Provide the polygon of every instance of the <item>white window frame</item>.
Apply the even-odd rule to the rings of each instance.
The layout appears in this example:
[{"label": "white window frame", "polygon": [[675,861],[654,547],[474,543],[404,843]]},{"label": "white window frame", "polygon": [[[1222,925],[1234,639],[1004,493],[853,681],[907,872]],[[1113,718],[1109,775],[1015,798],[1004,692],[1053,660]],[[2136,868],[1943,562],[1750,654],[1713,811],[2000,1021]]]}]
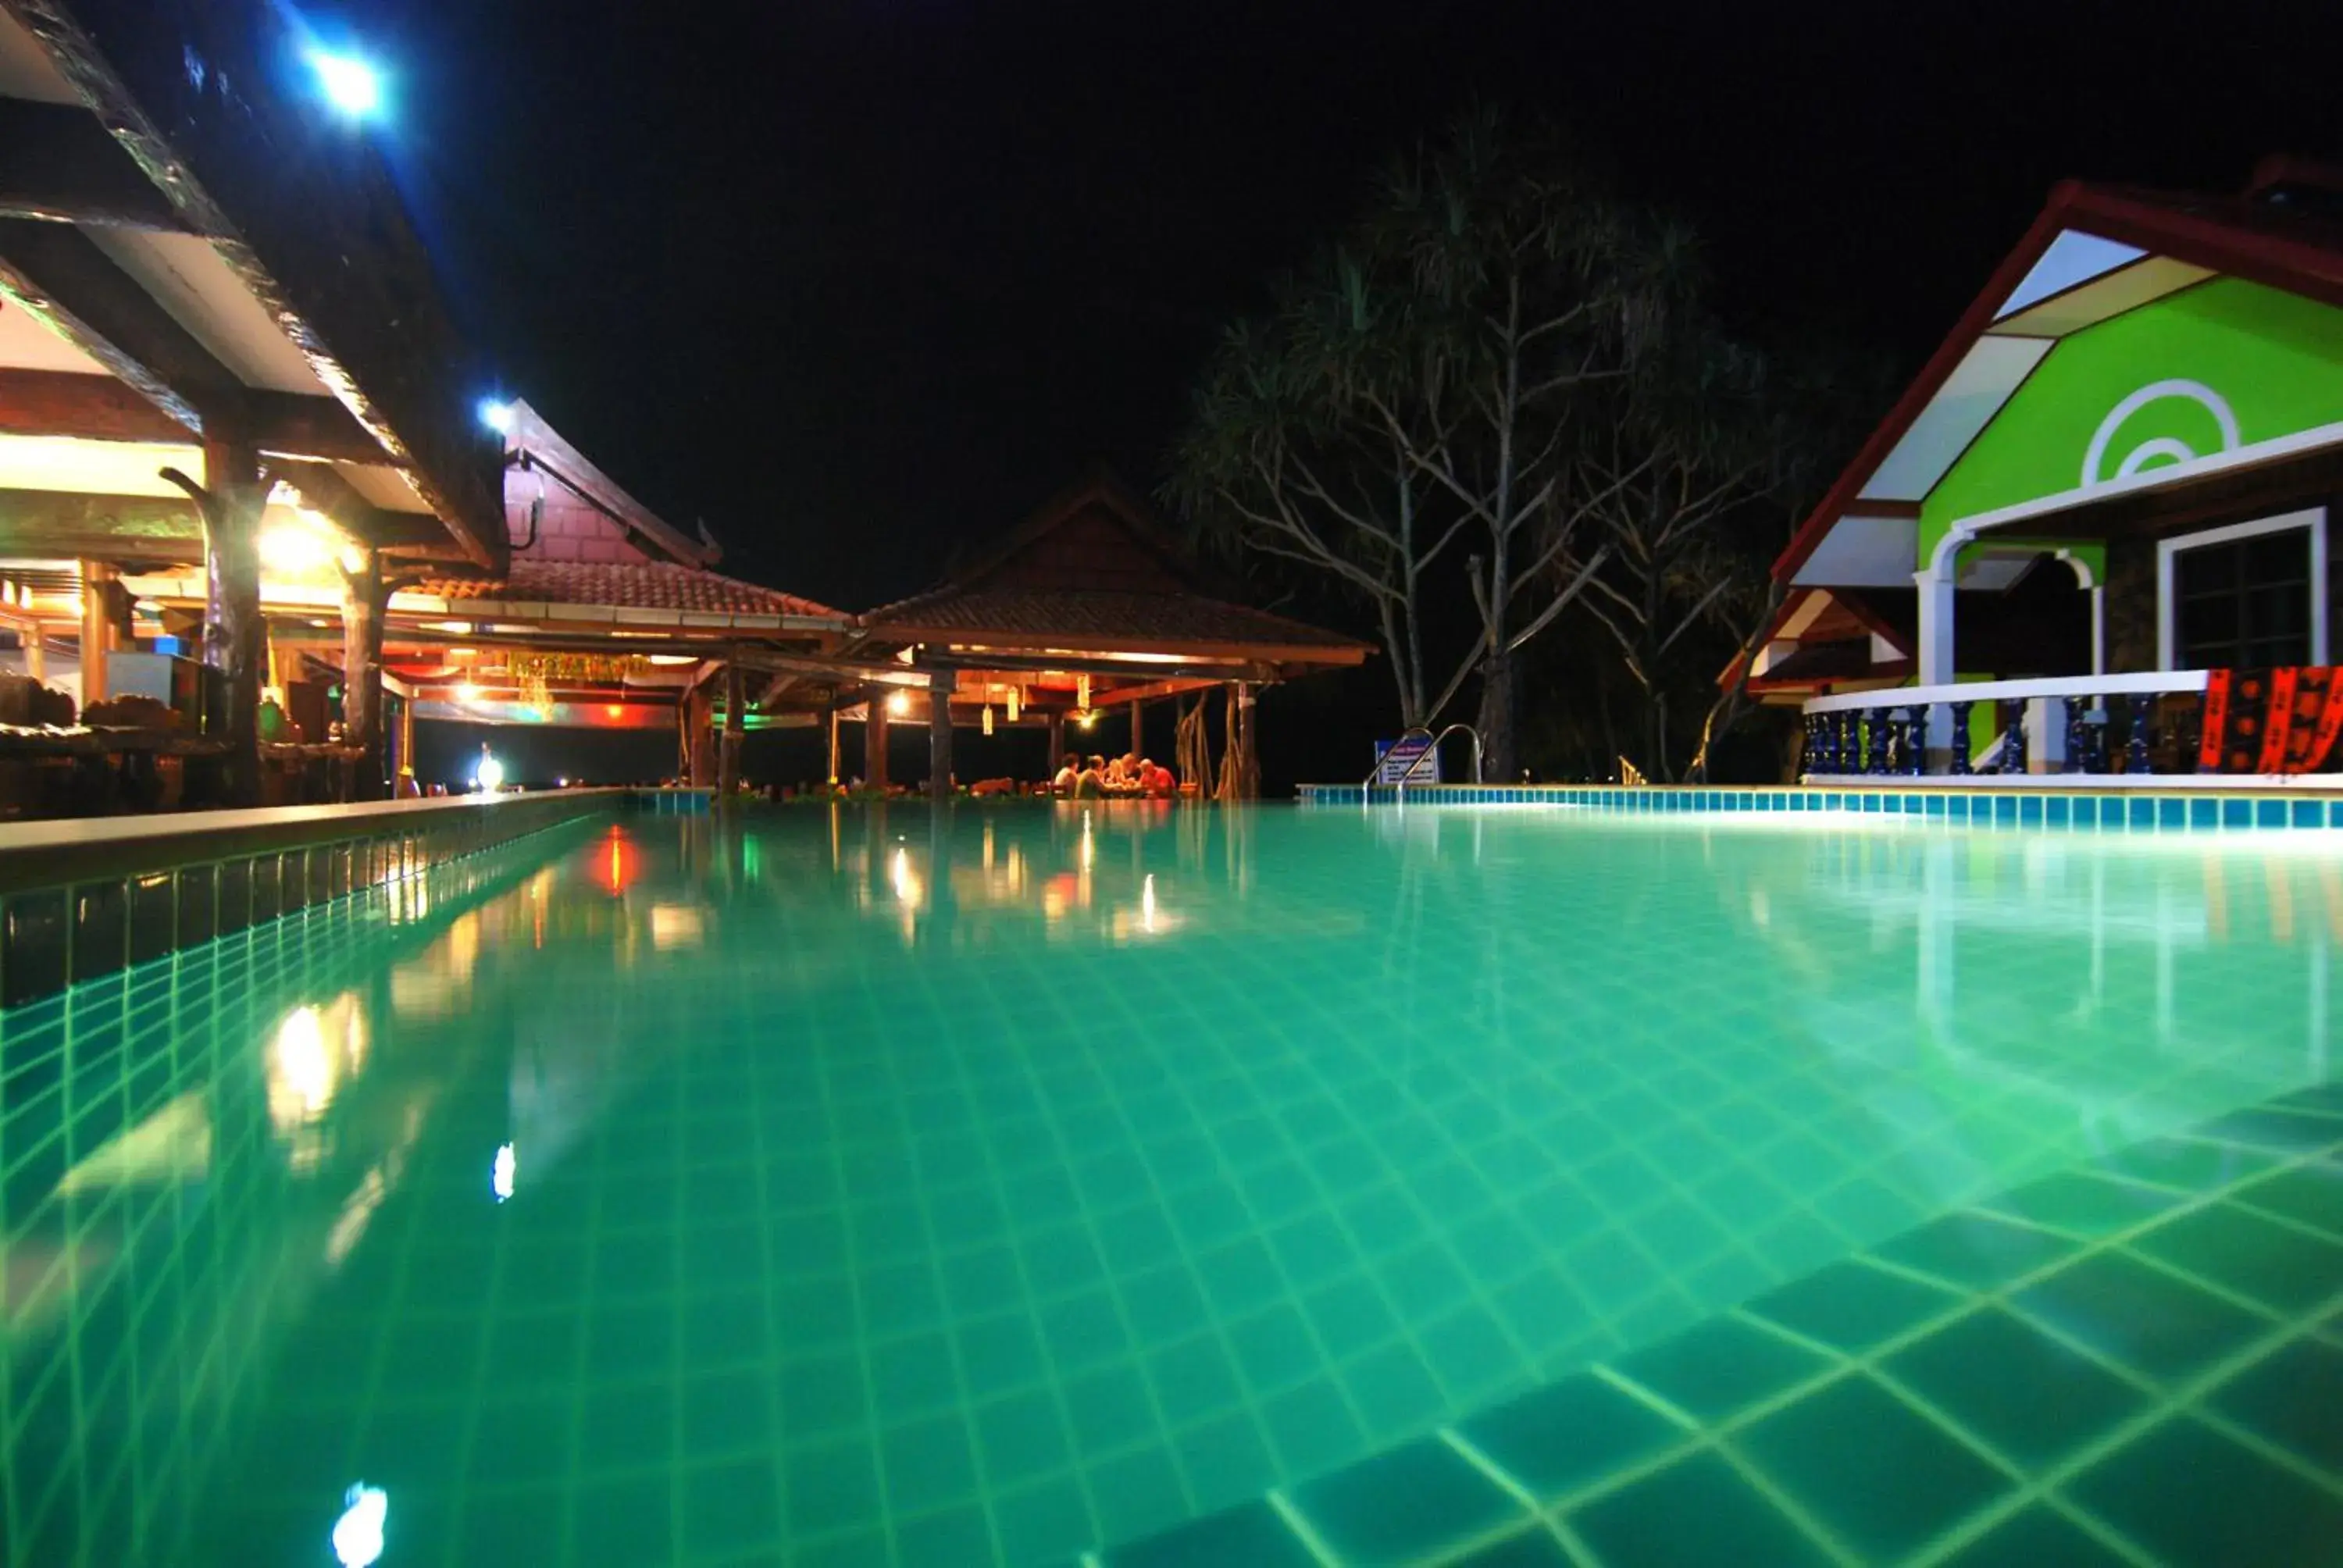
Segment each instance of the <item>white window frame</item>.
[{"label": "white window frame", "polygon": [[2327,509],[2322,507],[2164,538],[2157,542],[2158,670],[2173,671],[2177,642],[2175,589],[2175,556],[2188,549],[2227,543],[2247,538],[2299,528],[2309,532],[2310,664],[2322,666],[2328,662],[2328,592]]}]

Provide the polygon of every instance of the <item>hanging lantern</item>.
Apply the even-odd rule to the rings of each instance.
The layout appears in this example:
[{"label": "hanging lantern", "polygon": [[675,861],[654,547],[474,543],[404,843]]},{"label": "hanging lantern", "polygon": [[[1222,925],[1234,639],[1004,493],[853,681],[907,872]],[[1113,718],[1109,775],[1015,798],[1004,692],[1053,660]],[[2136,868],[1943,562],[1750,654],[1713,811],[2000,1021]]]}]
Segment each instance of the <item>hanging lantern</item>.
[{"label": "hanging lantern", "polygon": [[1013,725],[1019,721],[1022,704],[1022,687],[1011,685],[1008,689],[1006,699],[1007,720]]},{"label": "hanging lantern", "polygon": [[994,731],[993,709],[989,702],[981,709],[981,721],[980,726],[982,736],[990,737]]},{"label": "hanging lantern", "polygon": [[1085,710],[1091,709],[1091,680],[1087,674],[1077,676],[1077,708]]}]

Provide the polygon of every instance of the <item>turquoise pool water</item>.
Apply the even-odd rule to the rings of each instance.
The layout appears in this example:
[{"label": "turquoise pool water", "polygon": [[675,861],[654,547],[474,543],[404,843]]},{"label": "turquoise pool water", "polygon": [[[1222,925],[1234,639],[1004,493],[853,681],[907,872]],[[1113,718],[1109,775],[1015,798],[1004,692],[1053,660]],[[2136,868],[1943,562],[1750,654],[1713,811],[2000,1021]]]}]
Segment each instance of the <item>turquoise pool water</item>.
[{"label": "turquoise pool water", "polygon": [[[1931,1560],[2040,1516],[2114,1561],[2187,1561],[2082,1481],[2048,1499],[2026,1441],[1955,1421],[1976,1474],[1928,1493],[1925,1462],[1864,1485],[1917,1488],[1901,1531],[1865,1533],[1783,1476],[1931,1396],[1926,1368],[1861,1382],[1745,1442],[1708,1433],[1850,1313],[1976,1315],[2077,1246],[2170,1210],[2173,1169],[2201,1188],[2272,1176],[2278,1156],[2197,1130],[2329,1080],[2330,965],[2343,930],[2343,853],[2324,837],[2145,841],[1864,824],[1469,809],[1181,811],[1122,807],[768,813],[735,823],[635,818],[546,835],[2,1014],[7,1563],[333,1563],[355,1484],[381,1489],[382,1563],[924,1564],[1396,1561],[1488,1549],[1513,1563],[1690,1561],[1598,1507],[1548,1521],[1481,1412],[1601,1376],[1790,1532],[1763,1561]],[[2298,1299],[2225,1307],[2316,1326],[2341,1290],[2317,1208],[2273,1218]],[[2030,1263],[1967,1277],[1912,1253],[1952,1213],[1994,1212]],[[2343,1443],[2318,1423],[2285,1451],[2316,1518]],[[2009,1318],[2089,1342],[2093,1309],[2053,1293]],[[1424,1534],[1467,1483],[1501,1499],[1503,1516]],[[1714,1500],[1691,1462],[1668,1473],[1678,1515]],[[1126,1544],[1226,1509],[1234,1533]],[[2098,1348],[2119,1381],[2138,1370],[2125,1341]],[[2170,1281],[2220,1273],[2182,1251]],[[2140,1487],[2162,1473],[2121,1447]]]}]

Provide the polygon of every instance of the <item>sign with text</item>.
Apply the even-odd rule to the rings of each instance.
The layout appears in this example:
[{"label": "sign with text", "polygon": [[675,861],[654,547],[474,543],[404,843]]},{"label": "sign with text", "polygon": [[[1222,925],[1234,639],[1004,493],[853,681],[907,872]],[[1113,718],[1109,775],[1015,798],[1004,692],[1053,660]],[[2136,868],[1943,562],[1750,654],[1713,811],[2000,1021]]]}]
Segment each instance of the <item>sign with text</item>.
[{"label": "sign with text", "polygon": [[1376,782],[1389,786],[1404,781],[1412,783],[1436,783],[1440,781],[1439,759],[1431,737],[1413,734],[1395,741],[1379,741],[1375,743],[1377,763]]}]

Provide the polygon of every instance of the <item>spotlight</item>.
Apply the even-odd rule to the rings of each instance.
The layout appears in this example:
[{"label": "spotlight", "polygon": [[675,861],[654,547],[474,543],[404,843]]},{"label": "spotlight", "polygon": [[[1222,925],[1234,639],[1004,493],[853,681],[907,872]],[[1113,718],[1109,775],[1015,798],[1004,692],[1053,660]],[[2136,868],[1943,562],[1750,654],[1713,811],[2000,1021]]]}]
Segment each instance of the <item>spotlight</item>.
[{"label": "spotlight", "polygon": [[354,55],[319,49],[310,52],[308,61],[328,102],[337,110],[353,120],[369,118],[380,109],[382,101],[382,77],[368,62]]}]

